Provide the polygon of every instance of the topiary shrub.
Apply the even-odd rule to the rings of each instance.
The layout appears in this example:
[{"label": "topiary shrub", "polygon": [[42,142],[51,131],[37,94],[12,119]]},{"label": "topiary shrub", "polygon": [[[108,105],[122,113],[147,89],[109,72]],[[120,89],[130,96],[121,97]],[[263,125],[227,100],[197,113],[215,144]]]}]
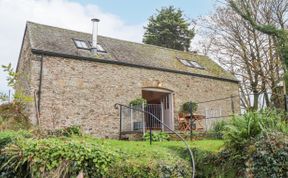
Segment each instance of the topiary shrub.
[{"label": "topiary shrub", "polygon": [[191,104],[192,106],[192,111],[193,113],[197,111],[198,107],[198,104],[194,102],[186,102],[182,105],[181,112],[186,113],[190,113],[191,111]]}]

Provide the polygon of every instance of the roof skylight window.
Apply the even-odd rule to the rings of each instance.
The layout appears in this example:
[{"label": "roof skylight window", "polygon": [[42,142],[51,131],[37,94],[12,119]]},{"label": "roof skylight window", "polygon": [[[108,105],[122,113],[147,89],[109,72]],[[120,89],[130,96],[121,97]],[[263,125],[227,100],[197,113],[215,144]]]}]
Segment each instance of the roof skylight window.
[{"label": "roof skylight window", "polygon": [[179,59],[180,62],[186,66],[194,68],[203,69],[205,68],[198,63],[194,61],[183,59]]},{"label": "roof skylight window", "polygon": [[84,49],[89,49],[89,47],[86,41],[78,40],[74,40],[76,47]]},{"label": "roof skylight window", "polygon": [[[73,39],[74,42],[76,47],[80,49],[84,49],[88,50],[92,48],[92,43],[89,41],[80,40],[76,39]],[[106,50],[99,44],[97,44],[97,51],[104,53],[106,53]]]},{"label": "roof skylight window", "polygon": [[97,45],[97,50],[101,52],[106,52],[102,46],[98,44]]},{"label": "roof skylight window", "polygon": [[[106,50],[99,44],[97,44],[97,51],[104,53],[106,53]],[[92,42],[89,41],[90,46],[92,47]]]},{"label": "roof skylight window", "polygon": [[189,61],[192,65],[198,68],[203,68],[200,64],[194,61]]},{"label": "roof skylight window", "polygon": [[179,59],[181,63],[187,66],[192,67],[193,67],[189,61],[183,59]]}]

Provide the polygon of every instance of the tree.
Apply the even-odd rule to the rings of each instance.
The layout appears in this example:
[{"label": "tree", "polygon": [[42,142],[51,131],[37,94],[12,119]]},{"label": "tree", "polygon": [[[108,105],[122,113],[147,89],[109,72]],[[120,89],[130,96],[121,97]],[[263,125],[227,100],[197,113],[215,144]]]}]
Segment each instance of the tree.
[{"label": "tree", "polygon": [[147,27],[143,27],[146,31],[143,38],[143,43],[150,44],[170,48],[183,51],[189,49],[191,41],[195,34],[193,29],[189,29],[190,23],[186,20],[185,20],[183,16],[183,12],[179,9],[177,9],[172,6],[166,8],[162,8],[161,11],[157,10],[158,14],[150,17]]},{"label": "tree", "polygon": [[[202,20],[202,26],[206,26],[204,36],[208,39],[206,44],[204,46],[204,52],[214,56],[222,65],[239,79],[240,83],[240,88],[241,102],[242,106],[248,110],[257,110],[259,106],[263,106],[263,105],[280,107],[281,104],[279,98],[283,96],[278,91],[279,87],[279,83],[282,77],[281,68],[281,61],[276,48],[275,47],[275,40],[271,36],[258,31],[253,26],[240,16],[230,7],[220,6],[222,7],[217,8],[215,13],[208,17]],[[263,9],[263,4],[259,3],[260,4],[255,4],[253,14],[254,18],[263,23],[268,23],[272,20],[270,15],[274,13],[272,8],[267,9]],[[279,13],[279,15],[283,15],[286,11]]]},{"label": "tree", "polygon": [[[282,62],[282,66],[284,71],[284,78],[286,89],[286,93],[288,93],[288,74],[287,70],[288,66],[288,32],[285,28],[285,22],[284,18],[287,14],[288,4],[288,0],[262,0],[258,1],[244,0],[239,1],[231,0],[227,0],[232,9],[248,22],[249,22],[252,27],[257,30],[270,36],[274,39],[278,54]],[[258,21],[254,18],[253,13],[255,9],[255,5],[259,4],[260,3],[264,10],[272,10],[274,13],[271,14],[272,20],[268,23],[262,23]]]}]

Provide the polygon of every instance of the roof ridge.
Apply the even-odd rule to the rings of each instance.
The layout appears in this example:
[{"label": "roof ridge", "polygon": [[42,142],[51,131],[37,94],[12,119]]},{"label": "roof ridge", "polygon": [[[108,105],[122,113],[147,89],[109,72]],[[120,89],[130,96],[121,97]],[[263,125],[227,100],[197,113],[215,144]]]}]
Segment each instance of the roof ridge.
[{"label": "roof ridge", "polygon": [[[138,42],[129,41],[124,39],[122,39],[111,37],[106,36],[102,35],[98,35],[101,37],[108,38],[114,40],[126,42],[135,44],[145,46],[151,47],[158,48],[162,49],[167,50],[178,52],[186,53],[192,55],[198,56],[202,56],[209,57],[207,56],[198,54],[194,54],[188,51],[183,51],[169,48],[155,45],[142,43]],[[88,35],[92,35],[93,34],[81,31],[73,30],[61,27],[54,26],[40,23],[29,21],[26,22],[28,25],[29,23],[32,24],[40,25],[49,27],[58,29],[63,30],[67,30],[72,32],[83,33]]]},{"label": "roof ridge", "polygon": [[25,23],[30,24],[40,25],[43,26],[50,27],[62,30],[72,31],[71,32],[83,33],[87,34],[92,35],[92,34],[86,32],[74,30],[69,29],[61,27],[54,26],[40,23],[36,22],[28,21]]}]

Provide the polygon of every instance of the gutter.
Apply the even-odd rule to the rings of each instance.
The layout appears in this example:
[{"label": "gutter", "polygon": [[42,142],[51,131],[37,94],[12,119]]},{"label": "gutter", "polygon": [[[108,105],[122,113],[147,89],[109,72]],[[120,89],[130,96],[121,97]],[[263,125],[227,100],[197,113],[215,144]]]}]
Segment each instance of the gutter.
[{"label": "gutter", "polygon": [[220,77],[206,75],[194,73],[182,71],[157,67],[148,66],[135,64],[119,61],[112,60],[108,59],[102,59],[90,57],[77,56],[63,53],[59,53],[42,50],[32,48],[31,51],[35,54],[51,56],[57,57],[70,58],[78,60],[83,60],[96,62],[103,63],[120,65],[132,67],[142,68],[167,72],[180,74],[193,76],[198,77],[211,79],[223,81],[230,82],[234,83],[239,84],[239,81],[235,79],[232,79]]}]

